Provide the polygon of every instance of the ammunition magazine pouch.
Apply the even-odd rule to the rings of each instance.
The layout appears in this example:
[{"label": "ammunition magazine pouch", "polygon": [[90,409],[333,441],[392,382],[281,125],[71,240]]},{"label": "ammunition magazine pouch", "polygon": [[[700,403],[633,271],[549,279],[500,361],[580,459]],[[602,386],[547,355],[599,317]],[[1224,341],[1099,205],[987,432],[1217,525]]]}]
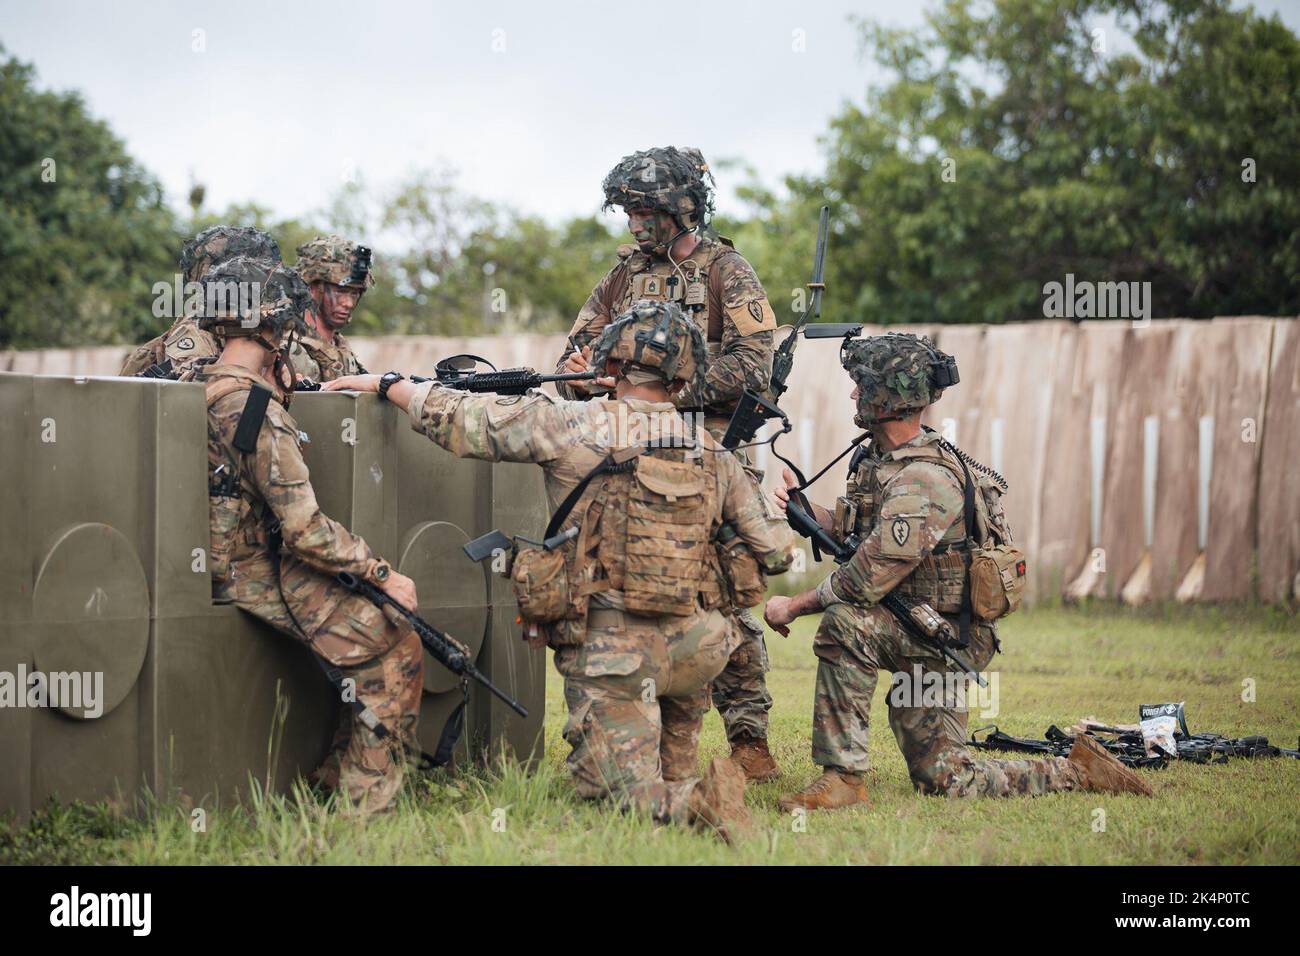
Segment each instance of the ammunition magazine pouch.
[{"label": "ammunition magazine pouch", "polygon": [[961,609],[966,570],[966,555],[958,548],[941,551],[937,550],[923,559],[913,572],[894,590],[910,602],[927,604],[942,614],[957,614]]}]

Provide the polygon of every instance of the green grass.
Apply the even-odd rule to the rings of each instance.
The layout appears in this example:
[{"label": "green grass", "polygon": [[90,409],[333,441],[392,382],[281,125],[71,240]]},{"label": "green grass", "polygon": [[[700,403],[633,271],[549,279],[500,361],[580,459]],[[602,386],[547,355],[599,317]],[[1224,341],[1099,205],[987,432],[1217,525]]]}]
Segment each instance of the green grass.
[{"label": "green grass", "polygon": [[[885,720],[884,685],[874,701],[871,755],[875,770],[872,807],[810,815],[805,832],[796,832],[775,804],[780,795],[814,778],[808,739],[815,662],[809,644],[815,621],[805,620],[789,639],[771,636],[772,747],[786,774],[781,781],[749,789],[758,832],[748,844],[734,849],[706,836],[613,813],[577,799],[565,773],[560,680],[549,671],[545,757],[531,774],[512,763],[455,775],[441,773],[412,780],[396,813],[362,823],[300,794],[262,798],[240,808],[209,810],[206,832],[192,833],[186,808],[153,804],[131,815],[103,805],[45,808],[27,827],[0,826],[0,863],[636,863],[1293,864],[1300,860],[1300,762],[1288,759],[1232,762],[1222,766],[1178,765],[1146,775],[1156,789],[1155,800],[1068,793],[1036,799],[951,801],[915,795]],[[1095,604],[1082,608],[1041,608],[1011,617],[1003,630],[998,725],[1013,734],[1040,736],[1046,727],[1090,715],[1112,722],[1135,722],[1139,703],[1186,700],[1189,729],[1235,736],[1258,733],[1283,746],[1296,746],[1300,692],[1300,621],[1282,610],[1262,608],[1164,608],[1138,612]],[[719,718],[712,712],[706,719],[700,760],[726,752]],[[1255,680],[1255,703],[1242,702],[1243,679]],[[1095,809],[1105,810],[1105,830],[1094,832]]]}]

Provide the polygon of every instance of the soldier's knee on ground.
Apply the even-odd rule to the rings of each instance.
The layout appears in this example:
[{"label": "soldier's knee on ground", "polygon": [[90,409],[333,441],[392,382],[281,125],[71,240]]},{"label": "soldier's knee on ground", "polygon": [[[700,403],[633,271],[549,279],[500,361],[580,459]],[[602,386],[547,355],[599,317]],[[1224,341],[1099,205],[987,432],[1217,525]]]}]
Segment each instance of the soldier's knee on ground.
[{"label": "soldier's knee on ground", "polygon": [[908,759],[909,777],[914,787],[923,794],[936,796],[959,797],[967,795],[963,782],[969,775],[969,759],[958,750],[946,749],[923,759]]}]

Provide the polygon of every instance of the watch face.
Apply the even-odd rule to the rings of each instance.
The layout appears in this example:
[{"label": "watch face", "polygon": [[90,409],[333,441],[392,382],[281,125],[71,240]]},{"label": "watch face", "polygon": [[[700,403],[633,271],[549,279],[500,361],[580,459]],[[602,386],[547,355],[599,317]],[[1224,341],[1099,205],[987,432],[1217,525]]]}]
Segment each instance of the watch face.
[{"label": "watch face", "polygon": [[389,576],[390,570],[389,566],[385,564],[380,564],[376,566],[374,573],[376,579],[382,582],[387,580]]}]

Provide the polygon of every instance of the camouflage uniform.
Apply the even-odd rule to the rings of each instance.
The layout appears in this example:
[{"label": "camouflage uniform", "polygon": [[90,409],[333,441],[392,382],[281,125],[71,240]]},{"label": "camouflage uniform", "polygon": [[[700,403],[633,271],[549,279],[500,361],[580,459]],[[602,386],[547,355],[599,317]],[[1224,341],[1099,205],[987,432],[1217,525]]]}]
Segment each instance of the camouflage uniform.
[{"label": "camouflage uniform", "polygon": [[374,582],[380,564],[366,542],[320,512],[301,449],[299,431],[287,408],[270,400],[252,453],[242,453],[234,447],[235,432],[253,387],[268,387],[265,378],[238,365],[213,364],[201,370],[196,378],[206,386],[211,519],[210,557],[214,598],[229,601],[283,633],[305,642],[316,655],[355,683],[356,698],[392,736],[385,740],[352,707],[346,710],[332,751],[314,777],[327,788],[345,791],[352,801],[373,812],[387,807],[400,787],[405,763],[400,742],[414,742],[422,687],[423,651],[418,637],[404,622],[396,623],[373,605],[333,582],[332,576],[344,570]]},{"label": "camouflage uniform", "polygon": [[[817,590],[825,610],[813,643],[818,662],[814,704],[812,746],[814,764],[855,775],[869,769],[867,749],[871,702],[880,669],[913,679],[917,673],[949,673],[953,668],[929,644],[911,636],[879,602],[890,591],[931,606],[957,628],[966,572],[962,552],[968,545],[963,513],[965,473],[962,463],[934,431],[927,431],[880,455],[867,448],[854,455],[847,495],[836,503],[835,534],[863,536],[853,557],[829,576]],[[1066,759],[1004,760],[974,758],[966,747],[964,693],[944,694],[941,706],[900,706],[919,702],[913,694],[889,697],[889,721],[915,786],[922,792],[956,797],[1036,794],[1078,788],[1078,781]],[[934,402],[943,391],[930,383],[926,341],[896,333],[846,345],[845,361],[860,388],[858,425],[873,425],[868,406],[906,412]],[[972,623],[967,657],[978,672],[986,668],[998,645],[995,624]],[[989,507],[985,480],[975,494],[977,535],[983,540],[989,532],[1010,540],[1000,504]],[[879,355],[898,355],[880,366]],[[875,365],[862,373],[863,362]]]},{"label": "camouflage uniform", "polygon": [[[133,350],[123,364],[119,376],[137,376],[155,365],[164,365],[170,361],[172,374],[178,378],[198,366],[214,360],[221,353],[221,344],[216,335],[199,327],[196,317],[186,315],[176,319],[168,331]],[[252,228],[218,225],[203,231],[184,245],[179,263],[180,271],[186,285],[200,282],[213,266],[239,256],[253,257],[278,263],[282,260],[278,244],[268,234]]]},{"label": "camouflage uniform", "polygon": [[[321,282],[346,288],[359,288],[362,293],[374,285],[373,274],[370,269],[370,253],[367,248],[337,236],[316,237],[297,248],[298,260],[294,266],[307,283]],[[325,341],[310,324],[308,330],[296,338],[290,350],[290,356],[297,376],[320,384],[348,375],[361,374],[366,372],[346,338],[341,333],[334,333],[333,342]]]},{"label": "camouflage uniform", "polygon": [[[673,398],[680,409],[705,409],[705,426],[720,440],[743,391],[766,392],[770,382],[776,318],[757,274],[727,238],[703,236],[691,255],[675,269],[666,255],[649,255],[634,245],[619,246],[617,263],[598,283],[583,306],[569,334],[568,349],[558,360],[556,369],[561,371],[570,350],[589,346],[612,319],[638,300],[678,301],[706,335],[708,362],[704,381],[700,387],[688,387]],[[670,212],[701,229],[711,208],[703,176],[708,168],[698,150],[666,148],[637,153],[624,158],[605,181],[606,206],[643,204]],[[733,742],[749,737],[765,741],[772,700],[763,677],[768,667],[763,628],[748,609],[726,608],[738,645],[724,672],[714,681],[712,699],[722,717],[728,739]],[[652,183],[679,185],[677,189],[637,191],[653,166]],[[559,384],[561,395],[578,400],[587,397],[587,393]]]},{"label": "camouflage uniform", "polygon": [[[717,608],[717,587],[708,581],[691,582],[690,613],[647,616],[627,611],[626,560],[606,548],[628,536],[632,521],[607,482],[592,486],[563,525],[584,529],[567,560],[579,560],[589,547],[597,555],[581,574],[570,568],[588,612],[582,618],[551,624],[549,638],[564,684],[569,717],[563,733],[572,750],[567,762],[581,797],[608,798],[660,821],[687,822],[697,784],[697,748],[702,717],[708,706],[708,688],[735,648],[735,633]],[[669,402],[560,401],[538,391],[522,397],[495,397],[442,388],[431,382],[420,385],[407,408],[413,427],[458,456],[541,464],[552,509],[629,434],[645,439],[693,434]],[[694,437],[706,447],[698,451],[698,470],[713,509],[707,529],[674,529],[674,542],[693,535],[703,542],[711,539],[724,519],[734,528],[757,561],[771,574],[785,570],[793,554],[788,529],[769,514],[759,493],[736,459],[700,430]],[[695,588],[712,594],[715,609],[708,610],[696,600]],[[591,526],[587,509],[602,508]]]},{"label": "camouflage uniform", "polygon": [[297,377],[319,383],[327,382],[347,375],[362,374],[366,372],[346,338],[340,333],[336,333],[334,343],[327,343],[310,330],[295,338],[290,350],[290,355]]}]

